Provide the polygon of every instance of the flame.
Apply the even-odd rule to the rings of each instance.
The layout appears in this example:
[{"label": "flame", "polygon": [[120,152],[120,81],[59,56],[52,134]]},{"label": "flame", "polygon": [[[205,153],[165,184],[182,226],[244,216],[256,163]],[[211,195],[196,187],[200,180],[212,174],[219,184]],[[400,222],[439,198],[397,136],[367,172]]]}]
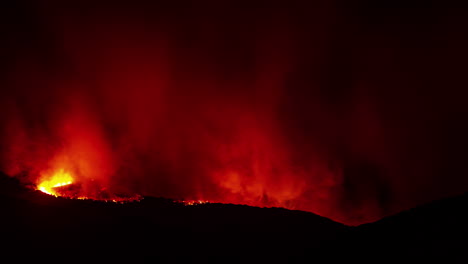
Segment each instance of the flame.
[{"label": "flame", "polygon": [[69,185],[78,183],[74,178],[71,173],[62,168],[57,170],[49,176],[45,174],[41,177],[41,181],[37,185],[37,190],[41,191],[47,194],[57,197],[64,197],[82,200],[92,200],[119,203],[133,202],[142,200],[144,198],[142,196],[135,194],[131,196],[121,196],[111,195],[111,197],[89,196],[83,196],[81,192],[75,193],[60,192],[56,188]]},{"label": "flame", "polygon": [[37,187],[38,189],[39,190],[47,194],[52,195],[56,197],[60,195],[53,189],[55,188],[72,184],[73,182],[73,178],[69,172],[67,172],[63,169],[58,169],[48,180],[44,180],[39,183]]}]

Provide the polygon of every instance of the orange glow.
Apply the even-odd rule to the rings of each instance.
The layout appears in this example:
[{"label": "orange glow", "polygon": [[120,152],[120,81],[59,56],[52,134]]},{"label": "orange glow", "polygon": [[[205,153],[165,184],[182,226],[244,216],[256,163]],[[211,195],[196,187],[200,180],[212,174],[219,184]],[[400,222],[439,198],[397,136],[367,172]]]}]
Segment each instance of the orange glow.
[{"label": "orange glow", "polygon": [[[143,199],[143,197],[135,194],[130,196],[119,196],[111,194],[107,194],[106,196],[101,196],[95,193],[90,193],[88,194],[81,189],[75,186],[80,186],[83,182],[72,176],[72,173],[62,168],[57,170],[49,176],[45,173],[43,173],[41,179],[37,185],[36,189],[50,195],[57,197],[64,197],[73,199],[86,200],[92,200],[119,203],[123,203],[130,202],[139,201]],[[74,185],[75,190],[60,190],[57,188]]]},{"label": "orange glow", "polygon": [[183,200],[178,202],[182,203],[187,206],[198,205],[210,203],[209,201],[203,200]]},{"label": "orange glow", "polygon": [[38,189],[39,190],[50,195],[56,196],[56,197],[60,195],[55,191],[55,188],[64,186],[69,185],[73,183],[73,178],[69,172],[67,172],[63,169],[59,169],[49,178],[40,182],[37,187]]}]

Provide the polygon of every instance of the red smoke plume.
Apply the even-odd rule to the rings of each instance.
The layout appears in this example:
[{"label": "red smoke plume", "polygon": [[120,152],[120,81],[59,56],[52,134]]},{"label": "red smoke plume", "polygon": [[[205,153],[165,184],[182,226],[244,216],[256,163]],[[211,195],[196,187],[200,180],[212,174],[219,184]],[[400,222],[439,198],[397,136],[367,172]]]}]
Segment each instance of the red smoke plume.
[{"label": "red smoke plume", "polygon": [[[459,192],[462,188],[439,193],[435,190],[440,183],[434,175],[434,166],[424,164],[439,159],[438,155],[419,148],[432,141],[431,120],[432,99],[424,99],[415,110],[411,104],[421,95],[414,92],[394,92],[414,87],[423,73],[412,78],[396,72],[408,62],[390,54],[411,54],[411,46],[400,50],[392,42],[406,37],[388,31],[365,36],[372,28],[332,5],[323,4],[307,8],[294,4],[288,7],[277,6],[192,3],[179,7],[168,4],[92,5],[79,1],[67,4],[53,3],[10,7],[16,16],[9,16],[8,69],[3,79],[1,128],[2,132],[1,169],[10,175],[22,175],[26,182],[36,184],[60,169],[69,172],[80,186],[80,196],[96,197],[96,190],[119,194],[138,194],[190,200],[204,200],[260,206],[276,206],[309,211],[351,224],[370,221],[420,202]],[[419,65],[416,56],[406,59]],[[419,132],[431,134],[420,140]],[[420,182],[426,176],[432,180]]]}]

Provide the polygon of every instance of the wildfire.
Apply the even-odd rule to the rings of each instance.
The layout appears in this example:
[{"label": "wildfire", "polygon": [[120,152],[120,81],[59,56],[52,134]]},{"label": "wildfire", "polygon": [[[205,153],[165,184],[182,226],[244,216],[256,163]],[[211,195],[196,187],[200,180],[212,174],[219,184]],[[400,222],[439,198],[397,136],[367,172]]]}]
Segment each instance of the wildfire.
[{"label": "wildfire", "polygon": [[205,204],[209,203],[209,201],[203,200],[183,200],[178,202],[182,203],[187,206],[198,205]]},{"label": "wildfire", "polygon": [[64,169],[61,169],[57,171],[47,180],[45,180],[39,183],[37,187],[38,189],[39,190],[50,195],[56,196],[56,197],[60,195],[54,190],[54,189],[58,187],[69,185],[73,183],[73,178],[70,173],[65,171]]},{"label": "wildfire", "polygon": [[[64,169],[58,169],[50,176],[43,176],[40,181],[37,185],[37,189],[47,194],[57,197],[62,196],[64,197],[82,200],[96,200],[108,202],[121,203],[139,201],[143,199],[143,197],[137,194],[131,195],[120,196],[112,194],[106,192],[105,188],[101,189],[93,194],[87,194],[81,193],[79,187],[71,186],[78,184],[73,177],[72,174]],[[71,190],[58,190],[59,187],[67,186],[76,187]]]}]

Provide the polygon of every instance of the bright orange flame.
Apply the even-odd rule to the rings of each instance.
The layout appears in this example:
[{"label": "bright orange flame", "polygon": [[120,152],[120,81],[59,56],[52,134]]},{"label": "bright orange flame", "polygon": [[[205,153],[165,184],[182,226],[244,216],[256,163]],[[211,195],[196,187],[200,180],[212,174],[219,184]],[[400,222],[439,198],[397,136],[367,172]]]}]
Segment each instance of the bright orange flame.
[{"label": "bright orange flame", "polygon": [[37,188],[41,191],[50,195],[56,196],[56,197],[60,195],[54,190],[54,188],[63,186],[68,185],[73,183],[73,178],[69,172],[67,172],[63,169],[58,169],[52,176],[46,180],[44,180],[38,184]]},{"label": "bright orange flame", "polygon": [[[73,184],[77,184],[71,173],[62,168],[57,170],[49,176],[47,174],[43,174],[38,184],[37,185],[37,189],[47,194],[52,195],[56,197],[60,196],[82,200],[97,200],[109,202],[122,203],[128,202],[139,201],[143,199],[140,195],[136,195],[123,197],[114,196],[110,197],[90,196],[83,196],[77,193],[63,193],[59,192],[56,188]],[[201,204],[201,202],[198,203]]]}]

